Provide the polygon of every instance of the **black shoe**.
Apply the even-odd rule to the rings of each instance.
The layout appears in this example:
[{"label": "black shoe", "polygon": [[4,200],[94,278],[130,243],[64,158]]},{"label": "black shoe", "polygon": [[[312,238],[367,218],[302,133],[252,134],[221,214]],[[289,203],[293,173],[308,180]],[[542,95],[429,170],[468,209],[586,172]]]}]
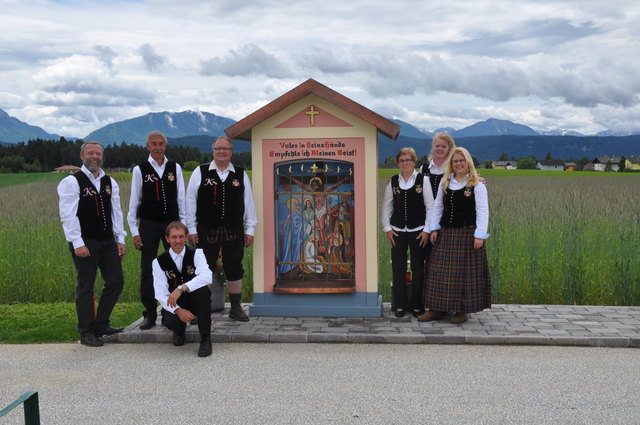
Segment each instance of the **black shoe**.
[{"label": "black shoe", "polygon": [[404,317],[405,313],[404,310],[396,310],[395,312],[395,316],[398,318]]},{"label": "black shoe", "polygon": [[414,317],[418,318],[416,317],[423,315],[426,311],[424,309],[420,310],[416,310],[414,309],[412,313]]},{"label": "black shoe", "polygon": [[150,329],[155,326],[156,322],[156,317],[146,316],[145,316],[142,323],[140,325],[140,329],[142,330],[146,330]]},{"label": "black shoe", "polygon": [[198,354],[199,357],[207,357],[211,355],[212,353],[212,345],[210,336],[201,336],[201,339]]},{"label": "black shoe", "polygon": [[97,337],[108,336],[116,334],[121,332],[125,329],[122,327],[113,327],[109,326],[105,328],[100,330],[96,330],[95,332],[95,336]]},{"label": "black shoe", "polygon": [[91,347],[101,347],[105,344],[99,338],[94,335],[95,334],[87,333],[89,334],[82,335],[80,340],[81,344]]},{"label": "black shoe", "polygon": [[229,318],[231,318],[240,321],[245,322],[249,321],[249,317],[247,315],[243,310],[241,306],[232,306],[230,309],[229,314]]},{"label": "black shoe", "polygon": [[178,332],[174,331],[173,333],[172,342],[174,346],[181,346],[185,344],[185,333],[183,332]]}]

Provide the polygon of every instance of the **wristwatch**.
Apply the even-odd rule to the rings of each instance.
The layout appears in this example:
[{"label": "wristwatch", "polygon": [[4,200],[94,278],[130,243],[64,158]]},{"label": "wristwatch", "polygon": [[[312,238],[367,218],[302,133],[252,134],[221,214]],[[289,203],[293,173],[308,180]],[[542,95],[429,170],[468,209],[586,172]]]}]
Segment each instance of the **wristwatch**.
[{"label": "wristwatch", "polygon": [[183,285],[179,285],[178,287],[177,285],[177,289],[183,293],[187,291],[186,290]]}]

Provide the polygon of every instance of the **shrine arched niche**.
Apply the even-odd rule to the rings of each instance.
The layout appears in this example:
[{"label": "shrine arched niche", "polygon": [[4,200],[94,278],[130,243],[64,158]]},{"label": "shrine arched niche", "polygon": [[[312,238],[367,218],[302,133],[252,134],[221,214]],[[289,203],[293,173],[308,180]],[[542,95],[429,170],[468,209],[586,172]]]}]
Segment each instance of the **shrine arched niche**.
[{"label": "shrine arched niche", "polygon": [[353,163],[346,161],[298,160],[274,163],[276,251],[275,266],[276,276],[274,292],[287,293],[334,293],[355,292],[355,247]]}]

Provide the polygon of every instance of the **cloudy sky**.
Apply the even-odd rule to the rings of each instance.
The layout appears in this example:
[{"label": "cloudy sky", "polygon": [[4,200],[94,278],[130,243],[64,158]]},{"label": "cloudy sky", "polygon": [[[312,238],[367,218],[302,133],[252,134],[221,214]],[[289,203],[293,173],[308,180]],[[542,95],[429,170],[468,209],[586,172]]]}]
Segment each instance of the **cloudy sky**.
[{"label": "cloudy sky", "polygon": [[0,0],[0,110],[52,133],[80,137],[107,124],[151,112],[200,110],[235,119],[240,119],[311,77],[384,116],[397,118],[429,131],[443,127],[460,128],[490,118],[507,119],[542,131],[565,128],[588,134],[607,129],[640,132],[640,3],[636,0],[486,0],[476,1],[426,0],[317,0],[313,1],[251,0],[108,0]]}]

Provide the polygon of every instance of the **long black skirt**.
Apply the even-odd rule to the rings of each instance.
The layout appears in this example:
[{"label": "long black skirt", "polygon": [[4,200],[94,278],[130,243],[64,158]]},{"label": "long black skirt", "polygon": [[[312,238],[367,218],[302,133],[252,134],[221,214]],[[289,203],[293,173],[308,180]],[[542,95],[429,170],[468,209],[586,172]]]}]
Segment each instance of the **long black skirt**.
[{"label": "long black skirt", "polygon": [[428,262],[428,269],[424,294],[424,306],[435,311],[467,313],[477,312],[491,307],[491,281],[485,245],[479,249],[473,249],[475,228],[442,228],[438,233],[438,238],[431,250]]}]

